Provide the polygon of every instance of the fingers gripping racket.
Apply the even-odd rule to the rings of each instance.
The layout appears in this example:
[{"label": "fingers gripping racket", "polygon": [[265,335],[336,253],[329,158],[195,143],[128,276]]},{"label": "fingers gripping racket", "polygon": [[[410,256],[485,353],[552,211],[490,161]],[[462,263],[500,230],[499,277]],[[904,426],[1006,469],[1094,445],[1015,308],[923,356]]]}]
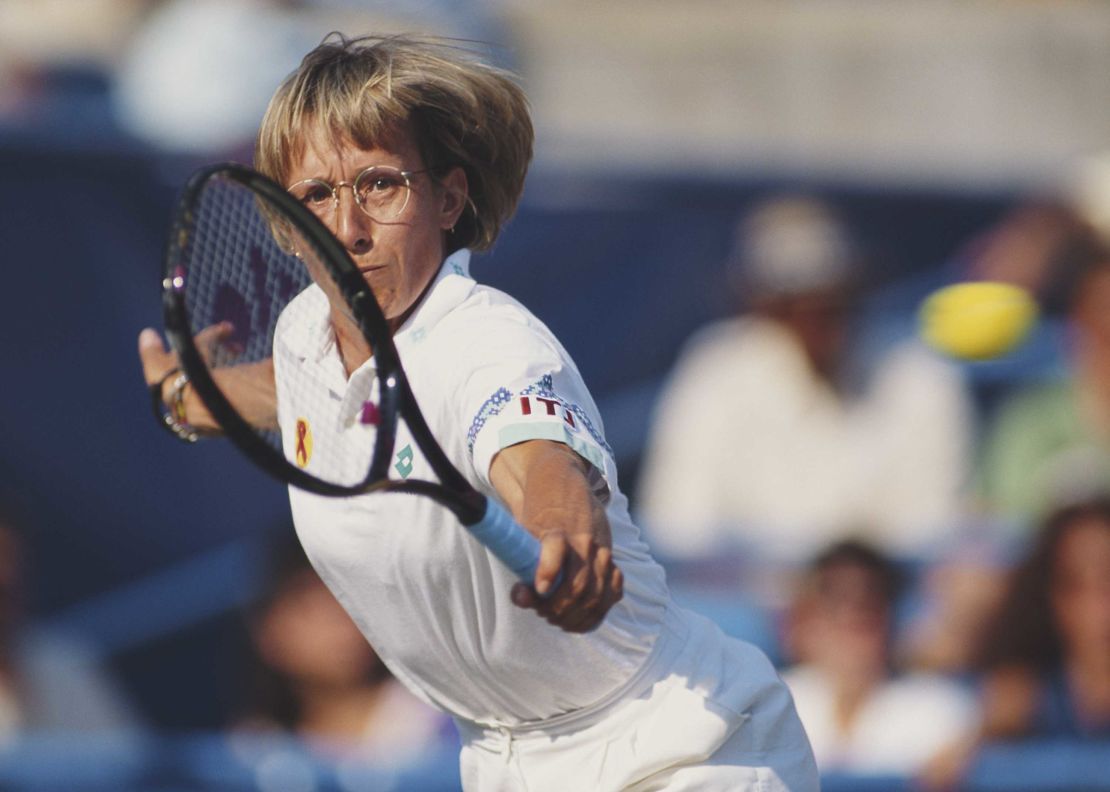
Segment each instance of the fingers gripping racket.
[{"label": "fingers gripping racket", "polygon": [[[430,498],[453,512],[463,525],[523,581],[533,582],[541,544],[515,521],[501,505],[475,490],[451,462],[432,435],[409,386],[387,322],[366,281],[336,238],[300,202],[271,180],[244,166],[224,164],[201,169],[189,180],[179,204],[167,256],[163,295],[167,335],[200,399],[229,439],[263,470],[286,483],[320,495],[342,497],[377,492],[409,493]],[[358,329],[372,351],[374,379],[359,419],[309,458],[305,423],[278,427],[279,409],[258,409],[281,398],[282,388],[275,389],[273,364],[275,329],[280,321],[296,328],[313,301]],[[390,479],[399,420],[403,422],[439,480]],[[294,395],[298,404],[326,414],[330,397],[327,384],[301,377]]]}]

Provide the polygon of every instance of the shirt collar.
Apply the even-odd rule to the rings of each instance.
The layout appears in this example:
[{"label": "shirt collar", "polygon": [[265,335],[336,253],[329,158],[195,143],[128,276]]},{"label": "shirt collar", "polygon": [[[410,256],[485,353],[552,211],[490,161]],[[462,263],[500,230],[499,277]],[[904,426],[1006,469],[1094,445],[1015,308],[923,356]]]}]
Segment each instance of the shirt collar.
[{"label": "shirt collar", "polygon": [[469,296],[476,284],[469,273],[471,251],[464,248],[453,253],[445,259],[423,298],[408,318],[396,332],[392,338],[400,351],[424,340],[431,329],[445,316]]},{"label": "shirt collar", "polygon": [[[394,343],[401,349],[420,343],[440,320],[470,294],[475,284],[469,273],[471,251],[464,248],[453,253],[445,259],[419,304],[393,336]],[[339,359],[330,319],[330,311],[326,296],[318,286],[312,284],[285,309],[292,314],[286,321],[297,330],[287,336],[287,342],[292,352],[300,359],[326,365],[329,358]],[[361,368],[374,365],[372,358]]]},{"label": "shirt collar", "polygon": [[330,322],[330,311],[328,302],[324,292],[313,282],[293,299],[282,312],[280,321],[284,343],[298,359],[319,362],[331,355],[335,355],[335,339]]}]

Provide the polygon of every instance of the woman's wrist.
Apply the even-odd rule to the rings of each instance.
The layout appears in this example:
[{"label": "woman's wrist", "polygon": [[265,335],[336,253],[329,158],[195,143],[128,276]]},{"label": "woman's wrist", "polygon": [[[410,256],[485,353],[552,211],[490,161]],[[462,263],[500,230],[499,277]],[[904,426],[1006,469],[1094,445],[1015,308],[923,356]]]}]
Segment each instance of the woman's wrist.
[{"label": "woman's wrist", "polygon": [[[198,431],[189,423],[185,395],[190,381],[187,374],[174,367],[164,374],[158,382],[151,386],[152,398],[156,414],[165,428],[180,440],[191,443],[198,439]],[[168,394],[165,388],[169,384]]]}]

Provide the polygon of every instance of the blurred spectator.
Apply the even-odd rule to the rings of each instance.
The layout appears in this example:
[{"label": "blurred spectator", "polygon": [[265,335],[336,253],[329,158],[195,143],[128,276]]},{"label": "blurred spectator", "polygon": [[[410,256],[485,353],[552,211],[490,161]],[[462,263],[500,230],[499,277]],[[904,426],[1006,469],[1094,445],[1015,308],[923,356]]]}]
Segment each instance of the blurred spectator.
[{"label": "blurred spectator", "polygon": [[977,716],[973,694],[943,676],[899,672],[893,667],[894,613],[900,586],[898,571],[889,559],[867,544],[847,539],[828,548],[812,562],[787,617],[784,641],[787,653],[798,662],[783,673],[812,744],[821,772],[915,776],[952,744],[975,731]]},{"label": "blurred spectator", "polygon": [[88,125],[95,115],[82,103],[98,103],[106,111],[105,96],[97,91],[114,67],[116,57],[152,0],[4,0],[0,5],[0,122],[38,120],[45,116],[74,125]]},{"label": "blurred spectator", "polygon": [[1056,280],[1068,283],[1065,320],[1068,326],[1066,371],[1042,381],[1030,383],[1009,394],[993,417],[985,441],[980,472],[980,488],[986,508],[1024,531],[1058,505],[1083,499],[1110,486],[1110,249],[1088,237],[1085,245],[1072,240],[1066,268],[1058,263],[1054,273]]},{"label": "blurred spectator", "polygon": [[922,563],[903,620],[898,655],[905,666],[955,677],[969,678],[975,646],[984,628],[995,612],[1003,594],[1012,562],[1012,549],[998,539],[996,526],[987,524],[974,536],[969,526],[968,534],[952,542],[937,556]]},{"label": "blurred spectator", "polygon": [[118,67],[113,95],[117,115],[122,126],[135,136],[167,150],[198,154],[240,152],[246,157],[274,86],[295,68],[301,56],[326,33],[307,23],[294,12],[298,4],[267,0],[165,0],[153,10],[128,45]]},{"label": "blurred spectator", "polygon": [[1016,570],[1005,599],[993,624],[983,637],[979,667],[984,676],[984,740],[1020,737],[1110,739],[1110,498],[1102,496],[1094,500],[1064,507],[1047,518],[1026,560]]},{"label": "blurred spectator", "polygon": [[885,550],[901,555],[919,553],[956,525],[970,464],[973,412],[961,373],[914,341],[897,342],[873,359],[862,360],[852,335],[861,275],[849,235],[825,205],[811,199],[787,197],[763,203],[741,221],[732,265],[733,285],[750,306],[748,314],[703,328],[687,345],[659,402],[646,457],[639,507],[657,550],[673,557],[697,556],[734,544],[791,563],[800,563],[852,525]]},{"label": "blurred spectator", "polygon": [[131,39],[118,66],[113,93],[116,114],[122,126],[138,138],[168,151],[197,155],[226,155],[249,162],[255,134],[275,86],[297,66],[302,56],[332,31],[341,30],[351,35],[416,30],[486,40],[497,28],[496,21],[482,0],[449,3],[444,0],[413,0],[409,3],[381,0],[162,0]]},{"label": "blurred spectator", "polygon": [[418,699],[392,677],[354,623],[311,568],[299,545],[291,544],[282,551],[271,592],[251,615],[250,632],[257,660],[249,684],[252,694],[248,709],[236,727],[240,732],[278,731],[299,736],[316,751],[368,761],[403,764],[455,737],[449,718]]},{"label": "blurred spectator", "polygon": [[1010,577],[1002,604],[975,645],[975,668],[981,679],[981,724],[978,732],[950,750],[929,768],[929,784],[949,789],[972,762],[978,748],[985,743],[1023,739],[1107,742],[1110,738],[1110,497],[1104,496],[1063,507],[1046,517],[1032,547]]},{"label": "blurred spectator", "polygon": [[991,280],[1012,283],[1030,291],[1050,314],[1067,311],[1075,268],[1082,267],[1094,244],[1110,245],[1110,152],[1078,161],[1063,177],[1055,194],[1028,199],[1020,203],[997,222],[973,238],[957,256],[962,278],[970,280]]},{"label": "blurred spectator", "polygon": [[1012,283],[1029,291],[1051,310],[1058,308],[1060,276],[1090,232],[1088,226],[1065,202],[1039,201],[1020,205],[994,225],[972,239],[958,255],[962,270],[961,275],[969,280],[986,280]]}]

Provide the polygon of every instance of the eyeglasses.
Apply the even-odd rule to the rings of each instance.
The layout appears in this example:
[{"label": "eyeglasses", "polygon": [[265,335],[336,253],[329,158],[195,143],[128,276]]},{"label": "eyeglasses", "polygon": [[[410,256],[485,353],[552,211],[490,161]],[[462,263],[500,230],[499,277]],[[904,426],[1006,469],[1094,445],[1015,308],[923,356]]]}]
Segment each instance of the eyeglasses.
[{"label": "eyeglasses", "polygon": [[405,171],[389,166],[371,166],[358,174],[352,182],[341,181],[334,185],[319,179],[308,179],[297,182],[287,188],[289,193],[320,218],[325,218],[329,210],[338,209],[340,188],[349,187],[357,204],[364,214],[379,222],[389,222],[400,216],[407,205],[411,191],[411,177],[430,170]]}]

